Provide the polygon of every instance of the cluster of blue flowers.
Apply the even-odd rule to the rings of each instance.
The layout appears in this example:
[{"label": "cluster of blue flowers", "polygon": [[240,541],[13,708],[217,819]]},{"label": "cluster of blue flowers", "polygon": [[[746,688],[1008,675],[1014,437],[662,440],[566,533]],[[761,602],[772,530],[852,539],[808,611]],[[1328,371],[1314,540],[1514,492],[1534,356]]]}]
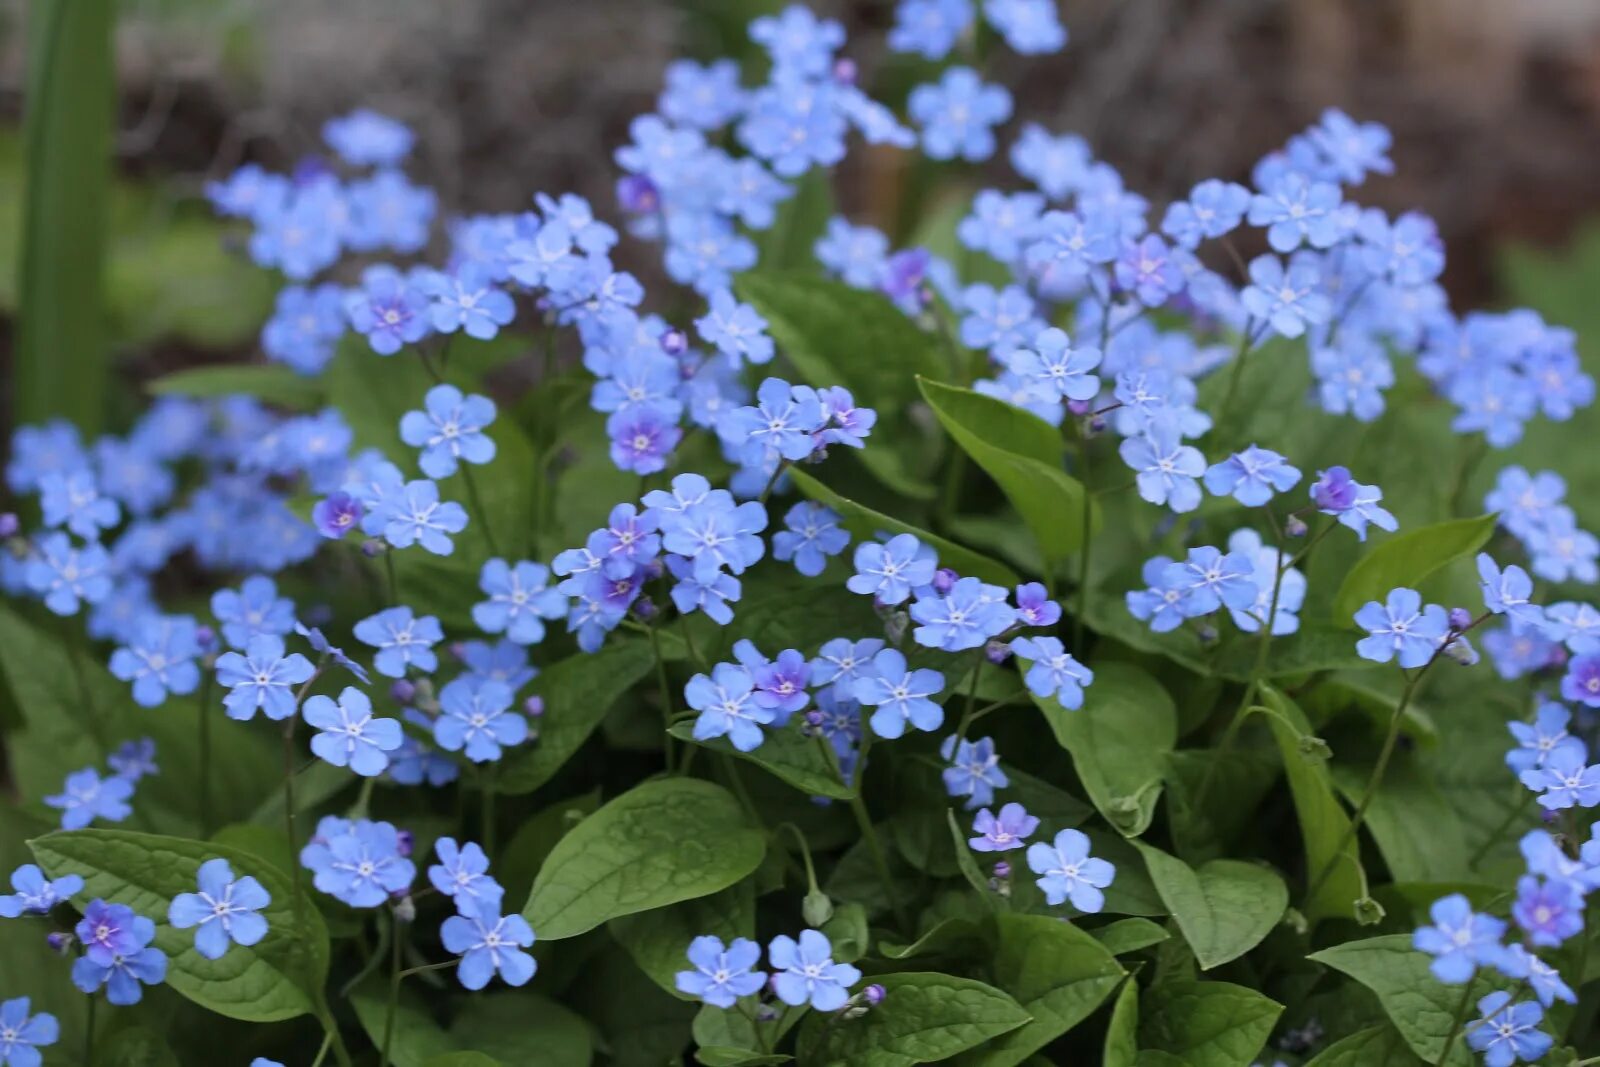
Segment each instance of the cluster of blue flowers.
[{"label": "cluster of blue flowers", "polygon": [[686,952],[693,969],[677,972],[674,980],[679,991],[722,1009],[732,1008],[743,998],[768,991],[789,1007],[809,1006],[819,1011],[832,1012],[847,1008],[856,999],[876,1005],[883,997],[882,986],[869,986],[853,999],[848,990],[862,979],[861,971],[851,964],[834,962],[830,938],[816,929],[807,929],[796,939],[784,934],[774,938],[767,947],[771,974],[754,969],[760,963],[761,947],[747,938],[735,938],[726,946],[720,938],[708,935],[694,938]]}]

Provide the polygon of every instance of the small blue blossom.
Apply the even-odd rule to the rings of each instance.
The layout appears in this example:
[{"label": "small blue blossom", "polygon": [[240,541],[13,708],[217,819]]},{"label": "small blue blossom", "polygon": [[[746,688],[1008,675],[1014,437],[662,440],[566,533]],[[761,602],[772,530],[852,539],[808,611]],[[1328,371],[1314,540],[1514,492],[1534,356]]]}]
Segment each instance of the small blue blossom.
[{"label": "small blue blossom", "polygon": [[1510,1004],[1511,993],[1501,991],[1492,993],[1479,1000],[1478,1009],[1482,1018],[1467,1033],[1467,1043],[1472,1049],[1483,1054],[1485,1067],[1510,1067],[1519,1060],[1531,1063],[1542,1058],[1554,1044],[1554,1038],[1538,1028],[1544,1014],[1539,1004],[1532,1001]]},{"label": "small blue blossom", "polygon": [[1256,321],[1266,323],[1281,336],[1290,339],[1300,337],[1308,327],[1325,325],[1332,317],[1332,303],[1319,289],[1320,280],[1316,268],[1309,263],[1296,260],[1286,270],[1279,259],[1270,254],[1254,258],[1249,265],[1250,285],[1243,290],[1240,299],[1245,309]]},{"label": "small blue blossom", "polygon": [[469,641],[453,645],[452,649],[474,678],[504,683],[515,694],[538,675],[537,669],[528,665],[528,653],[526,647],[508,639],[502,639],[492,644],[484,641]]},{"label": "small blue blossom", "polygon": [[1193,589],[1185,574],[1174,572],[1174,560],[1165,556],[1156,556],[1146,561],[1142,569],[1142,577],[1149,588],[1127,592],[1125,600],[1130,613],[1137,619],[1148,622],[1153,632],[1161,633],[1173,630],[1194,614],[1188,602]]},{"label": "small blue blossom", "polygon": [[885,268],[889,246],[888,239],[881,231],[869,226],[854,226],[841,216],[829,218],[824,234],[815,243],[813,252],[818,262],[828,271],[852,287],[866,289],[875,287]]},{"label": "small blue blossom", "polygon": [[223,639],[231,648],[243,650],[256,635],[284,636],[293,631],[295,623],[294,603],[288,598],[278,596],[276,583],[270,578],[260,574],[246,578],[238,590],[222,589],[211,595],[211,611],[220,622]]},{"label": "small blue blossom", "polygon": [[775,532],[772,539],[773,557],[780,561],[793,561],[798,572],[809,577],[815,577],[823,572],[828,558],[839,554],[849,544],[850,534],[838,525],[842,518],[830,508],[813,502],[803,502],[793,506],[785,515],[786,530]]},{"label": "small blue blossom", "polygon": [[306,700],[302,710],[302,718],[319,732],[311,738],[310,747],[316,756],[335,767],[348,767],[356,774],[370,778],[381,774],[389,765],[389,753],[399,749],[403,736],[399,720],[373,717],[371,701],[363,692],[347,686],[336,700],[323,695],[315,695]]},{"label": "small blue blossom", "polygon": [[1069,710],[1080,708],[1084,699],[1083,688],[1093,683],[1094,673],[1068,653],[1059,639],[1049,636],[1014,638],[1010,644],[1011,650],[1021,658],[1030,661],[1025,676],[1025,684],[1034,695],[1044,698],[1052,698]]},{"label": "small blue blossom", "polygon": [[1000,852],[1013,850],[1024,846],[1028,837],[1038,828],[1040,819],[1027,813],[1023,805],[1013,802],[1004,805],[997,816],[986,807],[979,811],[974,820],[973,831],[976,836],[969,838],[968,843],[975,852]]},{"label": "small blue blossom", "polygon": [[1197,448],[1182,444],[1175,428],[1167,421],[1152,422],[1141,435],[1124,439],[1119,446],[1119,453],[1125,463],[1136,472],[1137,488],[1142,499],[1154,504],[1165,505],[1178,513],[1190,512],[1199,506],[1201,493],[1197,479],[1206,472],[1205,458]]},{"label": "small blue blossom", "polygon": [[1239,503],[1252,507],[1265,505],[1275,493],[1287,491],[1301,480],[1301,472],[1289,464],[1284,456],[1253,444],[1208,468],[1205,473],[1205,487],[1216,496],[1233,496]]},{"label": "small blue blossom", "polygon": [[108,766],[119,776],[136,783],[146,776],[159,774],[159,768],[156,762],[156,743],[151,737],[145,737],[126,741],[106,757]]},{"label": "small blue blossom", "polygon": [[929,699],[943,690],[945,682],[943,673],[928,669],[909,669],[904,655],[896,649],[885,648],[874,655],[870,672],[853,683],[851,694],[860,704],[877,708],[869,722],[877,736],[891,739],[900,737],[908,724],[925,731],[937,730],[944,720],[944,709]]},{"label": "small blue blossom", "polygon": [[1032,183],[1051,200],[1060,201],[1085,183],[1092,157],[1089,147],[1083,139],[1073,134],[1055,136],[1039,125],[1031,123],[1025,126],[1021,135],[1011,148],[1009,155],[1010,162],[1019,175]]},{"label": "small blue blossom", "polygon": [[1546,947],[1558,947],[1583,929],[1584,899],[1572,882],[1564,879],[1543,879],[1528,875],[1518,879],[1516,898],[1512,906],[1512,917],[1527,935],[1531,944]]},{"label": "small blue blossom", "polygon": [[692,939],[687,951],[687,958],[694,969],[676,972],[675,989],[715,1007],[731,1009],[739,998],[757,993],[766,985],[767,976],[764,972],[752,970],[759,962],[761,951],[757,943],[745,938],[734,938],[726,947],[721,939],[708,934]]},{"label": "small blue blossom", "polygon": [[523,950],[534,945],[535,933],[519,913],[501,917],[499,901],[463,900],[458,896],[457,903],[462,913],[445,920],[441,927],[441,940],[446,950],[461,956],[456,978],[469,990],[482,990],[497,973],[510,986],[521,986],[530,981],[537,969],[537,963],[531,955]]},{"label": "small blue blossom", "polygon": [[74,962],[71,973],[72,982],[82,992],[91,994],[105,986],[108,1003],[119,1006],[135,1005],[143,998],[142,985],[160,984],[166,977],[168,959],[165,953],[150,944],[155,935],[155,925],[150,919],[137,915],[127,906],[94,900],[86,909],[74,932],[84,947],[84,954]]},{"label": "small blue blossom", "polygon": [[1206,179],[1193,187],[1187,200],[1177,201],[1169,206],[1163,218],[1161,230],[1182,247],[1192,249],[1198,246],[1204,239],[1221,237],[1238,227],[1242,222],[1251,200],[1251,193],[1241,185],[1216,179]]},{"label": "small blue blossom", "polygon": [[501,328],[511,323],[515,315],[515,305],[509,294],[493,285],[489,271],[480,265],[467,263],[452,274],[436,272],[426,275],[419,281],[418,288],[432,300],[429,310],[429,322],[434,331],[447,335],[460,331],[477,340],[490,340],[497,336]]},{"label": "small blue blossom", "polygon": [[1302,174],[1287,173],[1254,196],[1249,207],[1248,220],[1251,225],[1267,228],[1268,244],[1278,253],[1289,253],[1305,242],[1318,249],[1329,248],[1345,236],[1345,229],[1339,209],[1342,198],[1338,186],[1327,182],[1308,181]]},{"label": "small blue blossom", "polygon": [[488,873],[489,861],[482,848],[474,842],[459,843],[452,837],[442,837],[434,844],[439,863],[429,867],[427,873],[430,883],[442,894],[455,898],[458,907],[469,900],[484,900],[497,906],[503,898],[504,890]]},{"label": "small blue blossom", "polygon": [[856,572],[846,583],[848,589],[856,593],[875,596],[879,602],[889,605],[898,604],[932,582],[938,559],[933,551],[912,534],[899,534],[884,542],[863,542],[856,547],[853,560]]},{"label": "small blue blossom", "polygon": [[392,824],[361,819],[352,821],[326,815],[319,821],[315,834],[299,853],[301,866],[313,872],[313,883],[317,889],[353,907],[368,908],[380,906],[393,894],[407,890],[416,876],[415,866],[404,854],[399,833]]},{"label": "small blue blossom", "polygon": [[1038,333],[1029,346],[1013,350],[1004,357],[1008,368],[1021,379],[1051,397],[1077,401],[1093,400],[1101,391],[1101,381],[1092,371],[1101,364],[1102,354],[1098,349],[1086,346],[1073,348],[1066,332],[1051,326]]},{"label": "small blue blossom", "polygon": [[144,707],[158,707],[170,695],[186,695],[195,691],[200,684],[200,667],[195,661],[201,654],[194,620],[187,616],[148,615],[134,626],[126,646],[115,649],[110,660],[110,672],[119,679],[131,683],[134,701]]},{"label": "small blue blossom", "polygon": [[725,735],[738,751],[749,752],[759,747],[765,739],[761,726],[772,723],[776,717],[773,709],[756,700],[755,683],[750,672],[741,666],[721,662],[713,668],[711,675],[696,674],[685,687],[685,701],[690,708],[700,712],[694,727],[694,738],[702,741]]},{"label": "small blue blossom", "polygon": [[971,0],[903,0],[895,7],[895,23],[888,33],[887,42],[890,49],[897,52],[918,54],[927,60],[945,59],[971,25],[974,14]]},{"label": "small blue blossom", "polygon": [[29,589],[43,598],[46,607],[57,616],[76,615],[82,602],[97,604],[110,595],[112,588],[107,551],[98,544],[91,543],[79,548],[73,545],[65,533],[51,533],[38,539],[24,569],[24,579]]},{"label": "small blue blossom", "polygon": [[223,701],[228,717],[243,721],[251,719],[259,708],[269,719],[281,721],[290,717],[295,711],[295,687],[307,682],[316,672],[316,668],[300,653],[286,654],[282,638],[268,634],[259,634],[251,638],[243,654],[230,651],[218,657],[215,665],[218,683],[229,690]]},{"label": "small blue blossom", "polygon": [[1060,23],[1055,0],[983,0],[984,17],[1014,51],[1024,55],[1038,55],[1056,52],[1064,48],[1068,40],[1066,29]]},{"label": "small blue blossom", "polygon": [[1256,582],[1254,562],[1246,553],[1232,551],[1225,554],[1213,546],[1202,546],[1190,550],[1184,562],[1172,564],[1162,578],[1163,587],[1182,589],[1185,594],[1180,603],[1182,612],[1191,617],[1207,615],[1225,606],[1233,610],[1247,610],[1255,604],[1261,590]]},{"label": "small blue blossom", "polygon": [[824,643],[811,663],[811,676],[814,686],[832,685],[842,687],[848,694],[856,679],[866,676],[873,656],[885,646],[883,639],[872,638],[853,641],[847,638],[835,638]]},{"label": "small blue blossom", "polygon": [[444,639],[443,631],[437,618],[431,615],[416,617],[409,607],[400,606],[386,609],[357,622],[353,629],[354,637],[378,651],[374,659],[374,669],[380,674],[393,678],[402,678],[412,668],[422,673],[430,673],[438,668],[438,659],[431,646]]},{"label": "small blue blossom", "polygon": [[947,765],[941,773],[947,793],[954,797],[967,797],[966,806],[969,810],[993,803],[994,790],[1009,785],[1009,778],[999,765],[999,757],[992,738],[982,738],[975,741],[959,739],[952,733],[941,745],[940,753]]},{"label": "small blue blossom", "polygon": [[1335,516],[1339,523],[1353,530],[1363,542],[1370,524],[1391,532],[1398,528],[1398,522],[1392,514],[1378,504],[1384,497],[1380,488],[1355,482],[1346,467],[1337,466],[1319,472],[1318,479],[1310,488],[1310,497],[1321,513]]},{"label": "small blue blossom", "polygon": [[770,985],[780,1001],[791,1006],[809,1005],[818,1012],[831,1012],[843,1007],[849,998],[848,989],[861,979],[861,972],[852,965],[833,962],[831,941],[820,931],[809,929],[802,932],[798,941],[786,935],[775,937],[768,945],[768,960],[774,970]]},{"label": "small blue blossom", "polygon": [[962,159],[976,163],[986,159],[995,151],[994,127],[1011,117],[1012,103],[1010,95],[1003,87],[983,83],[977,72],[967,67],[946,68],[939,82],[914,87],[908,99],[908,113],[921,129],[921,142],[926,155],[937,160]]},{"label": "small blue blossom", "polygon": [[1005,194],[993,189],[984,189],[974,197],[972,212],[957,225],[957,237],[966,248],[987,253],[1003,263],[1013,263],[1019,260],[1026,246],[1033,240],[1046,204],[1045,198],[1040,194],[1028,192]]},{"label": "small blue blossom", "polygon": [[323,123],[322,138],[345,162],[357,166],[393,166],[403,161],[413,147],[414,135],[404,123],[368,109],[361,108]]},{"label": "small blue blossom", "polygon": [[1458,893],[1449,895],[1434,902],[1429,911],[1434,925],[1418,928],[1413,935],[1413,947],[1433,956],[1430,969],[1436,979],[1449,984],[1461,984],[1470,980],[1479,966],[1496,966],[1506,952],[1500,941],[1506,930],[1505,922],[1485,914],[1474,913],[1466,897]]},{"label": "small blue blossom", "polygon": [[1172,296],[1182,291],[1185,285],[1185,276],[1176,258],[1163,240],[1155,234],[1147,234],[1136,241],[1130,240],[1123,243],[1114,267],[1114,276],[1119,289],[1133,294],[1142,305],[1152,308],[1160,307]]},{"label": "small blue blossom", "polygon": [[400,437],[407,445],[422,449],[418,465],[429,478],[440,479],[455,473],[460,462],[482,465],[490,462],[496,454],[496,444],[483,430],[495,420],[496,410],[493,401],[479,395],[464,395],[460,389],[448,384],[439,384],[430,389],[424,399],[425,411],[409,411],[400,420]]},{"label": "small blue blossom", "polygon": [[94,474],[85,468],[66,474],[47,474],[39,482],[41,512],[44,525],[51,528],[63,526],[71,533],[88,541],[98,541],[101,531],[115,527],[121,519],[121,511],[115,499],[102,494]]},{"label": "small blue blossom", "polygon": [[1016,611],[1006,602],[1006,591],[1000,587],[987,584],[974,577],[960,578],[943,596],[930,592],[919,595],[910,610],[911,617],[918,625],[912,634],[918,644],[951,652],[978,647],[1006,630],[1016,621]]},{"label": "small blue blossom", "polygon": [[1086,835],[1074,829],[1065,829],[1058,832],[1051,843],[1038,842],[1028,846],[1026,857],[1030,870],[1041,876],[1036,881],[1045,896],[1047,904],[1054,906],[1068,902],[1079,911],[1092,914],[1101,911],[1104,905],[1103,889],[1111,884],[1115,876],[1115,867],[1107,861],[1089,855],[1090,843]]},{"label": "small blue blossom", "polygon": [[84,881],[78,874],[68,874],[52,880],[46,878],[40,868],[32,864],[23,864],[10,873],[10,883],[15,893],[0,897],[0,918],[16,918],[24,914],[46,914],[59,903],[68,900],[83,889]]},{"label": "small blue blossom", "polygon": [[1357,653],[1364,658],[1381,664],[1396,660],[1402,669],[1422,667],[1433,658],[1447,638],[1450,629],[1445,610],[1438,605],[1423,605],[1421,595],[1415,590],[1401,587],[1390,591],[1384,603],[1369,601],[1354,614],[1354,621],[1371,635],[1357,642]]},{"label": "small blue blossom", "polygon": [[0,1002],[0,1064],[9,1067],[39,1067],[43,1061],[39,1048],[55,1044],[59,1040],[60,1032],[58,1019],[48,1012],[30,1013],[31,1002],[29,997],[18,997]]},{"label": "small blue blossom", "polygon": [[1508,946],[1505,957],[1496,966],[1509,977],[1526,979],[1530,987],[1542,1006],[1548,1008],[1558,999],[1570,1004],[1577,1004],[1576,994],[1565,982],[1556,969],[1528,951],[1523,945],[1517,944]]},{"label": "small blue blossom", "polygon": [[231,943],[248,947],[259,943],[268,931],[268,922],[258,912],[270,904],[271,896],[254,877],[246,875],[236,880],[228,861],[222,858],[213,858],[202,863],[197,873],[198,893],[178,893],[169,904],[168,923],[176,929],[195,929],[194,946],[199,955],[210,960],[221,959]]},{"label": "small blue blossom", "polygon": [[517,746],[528,737],[527,719],[522,715],[510,710],[514,698],[510,688],[499,682],[466,676],[445,684],[439,695],[441,714],[434,724],[434,737],[440,747],[449,752],[464,751],[469,760],[480,763],[501,759],[504,746]]},{"label": "small blue blossom", "polygon": [[747,361],[752,364],[764,364],[770,362],[775,352],[774,342],[766,333],[768,322],[752,306],[738,302],[730,291],[720,289],[711,294],[708,314],[694,321],[702,339],[727,355],[737,367]]},{"label": "small blue blossom", "polygon": [[1544,611],[1529,601],[1533,591],[1532,580],[1522,568],[1513,564],[1501,569],[1487,553],[1478,553],[1476,560],[1485,606],[1492,613],[1507,616],[1514,630],[1527,629],[1542,629],[1544,625]]},{"label": "small blue blossom", "polygon": [[566,614],[568,603],[566,595],[547,586],[549,571],[544,565],[522,560],[513,565],[499,558],[486,561],[480,573],[479,588],[490,598],[473,606],[473,622],[487,634],[504,633],[510,640],[526,645],[538,644],[545,637],[545,621],[561,618]]},{"label": "small blue blossom", "polygon": [[394,548],[406,548],[418,543],[427,551],[436,555],[450,555],[455,549],[449,535],[457,534],[466,528],[468,519],[465,509],[458,503],[440,501],[437,483],[430,480],[414,480],[406,483],[394,499],[387,501],[382,513],[384,538]]},{"label": "small blue blossom", "polygon": [[363,274],[362,287],[345,296],[345,313],[352,329],[365,336],[373,352],[384,356],[394,355],[403,345],[419,342],[431,331],[430,302],[426,294],[391,268],[374,267]]},{"label": "small blue blossom", "polygon": [[795,387],[780,379],[767,377],[757,389],[757,405],[739,408],[731,412],[718,426],[719,435],[740,455],[743,462],[752,465],[762,464],[770,455],[794,462],[806,459],[817,448],[814,434],[822,428],[826,420],[815,391],[802,387]]},{"label": "small blue blossom", "polygon": [[1545,759],[1540,767],[1520,772],[1519,778],[1527,788],[1539,794],[1537,798],[1540,805],[1551,812],[1576,807],[1588,808],[1600,805],[1600,765],[1587,765],[1587,753],[1580,743],[1576,746],[1555,748]]}]

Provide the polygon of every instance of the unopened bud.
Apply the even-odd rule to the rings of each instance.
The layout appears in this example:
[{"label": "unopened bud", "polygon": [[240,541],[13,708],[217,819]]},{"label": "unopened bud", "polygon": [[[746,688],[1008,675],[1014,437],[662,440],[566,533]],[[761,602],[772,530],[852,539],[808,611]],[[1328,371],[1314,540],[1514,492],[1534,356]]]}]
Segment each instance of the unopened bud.
[{"label": "unopened bud", "polygon": [[986,643],[984,651],[985,656],[990,663],[997,665],[1005,663],[1013,653],[1008,642],[996,640],[991,640]]},{"label": "unopened bud", "polygon": [[416,915],[415,903],[408,893],[393,903],[393,915],[396,922],[409,923],[414,922]]},{"label": "unopened bud", "polygon": [[401,858],[405,858],[411,855],[414,845],[414,836],[409,830],[398,830],[396,836],[398,853]]},{"label": "unopened bud", "polygon": [[823,725],[826,719],[825,715],[820,709],[812,708],[805,713],[805,721],[808,726],[814,730],[819,730]]},{"label": "unopened bud", "polygon": [[1284,531],[1287,536],[1296,538],[1305,536],[1308,531],[1307,524],[1297,516],[1291,514],[1285,519]]},{"label": "unopened bud", "polygon": [[0,512],[0,538],[8,538],[16,535],[20,529],[20,521],[17,515],[11,512]]},{"label": "unopened bud", "polygon": [[958,573],[947,567],[941,567],[936,570],[932,582],[935,592],[941,595],[947,595],[960,578]]},{"label": "unopened bud", "polygon": [[416,687],[411,681],[402,678],[393,682],[390,687],[390,695],[393,700],[402,705],[410,705],[416,694]]},{"label": "unopened bud", "polygon": [[63,956],[67,955],[73,940],[72,934],[66,932],[56,931],[47,935],[46,942],[51,950]]},{"label": "unopened bud", "polygon": [[385,550],[385,546],[384,542],[376,538],[370,538],[362,542],[361,550],[364,555],[369,558],[375,558],[382,554]]},{"label": "unopened bud", "polygon": [[833,78],[836,83],[846,86],[854,85],[858,74],[857,64],[850,58],[839,58],[833,65]]},{"label": "unopened bud", "polygon": [[682,330],[675,329],[668,329],[661,334],[659,342],[662,349],[666,354],[674,356],[680,355],[688,349],[688,339]]},{"label": "unopened bud", "polygon": [[896,610],[889,613],[884,622],[885,634],[890,644],[899,646],[909,625],[909,615],[905,612]]},{"label": "unopened bud", "polygon": [[1210,644],[1218,640],[1219,634],[1217,628],[1210,624],[1203,624],[1198,627],[1197,632],[1198,636],[1202,643]]},{"label": "unopened bud", "polygon": [[201,624],[195,628],[195,638],[201,652],[208,652],[216,646],[216,634],[213,628],[208,625]]},{"label": "unopened bud", "polygon": [[1012,873],[1012,869],[1008,861],[1002,860],[996,862],[993,868],[994,877],[998,879],[1009,879]]},{"label": "unopened bud", "polygon": [[1069,413],[1076,417],[1082,417],[1090,414],[1093,409],[1092,402],[1088,400],[1083,400],[1069,399],[1066,404],[1067,409]]},{"label": "unopened bud", "polygon": [[802,901],[802,915],[806,923],[812,927],[821,927],[834,915],[834,908],[830,898],[826,893],[817,890],[808,893]]},{"label": "unopened bud", "polygon": [[633,613],[642,620],[650,620],[659,614],[659,609],[653,601],[647,598],[641,598],[632,605]]},{"label": "unopened bud", "polygon": [[1087,428],[1090,435],[1097,435],[1102,433],[1106,430],[1107,424],[1103,416],[1095,416],[1089,420]]},{"label": "unopened bud", "polygon": [[1449,610],[1448,621],[1450,628],[1457,631],[1465,631],[1472,625],[1472,614],[1464,607],[1454,607]]},{"label": "unopened bud", "polygon": [[545,710],[545,705],[542,697],[537,695],[531,695],[523,701],[523,710],[529,717],[537,719],[543,715]]},{"label": "unopened bud", "polygon": [[870,1005],[875,1006],[883,1002],[886,996],[886,988],[878,984],[873,984],[866,987],[863,991],[863,996],[866,1002]]}]

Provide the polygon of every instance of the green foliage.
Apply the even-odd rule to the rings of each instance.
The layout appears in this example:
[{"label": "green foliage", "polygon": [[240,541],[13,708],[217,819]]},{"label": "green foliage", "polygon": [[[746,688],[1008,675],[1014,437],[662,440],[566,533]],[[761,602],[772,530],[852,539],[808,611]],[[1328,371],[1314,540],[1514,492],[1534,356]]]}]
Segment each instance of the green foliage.
[{"label": "green foliage", "polygon": [[1169,1054],[1191,1067],[1246,1067],[1263,1046],[1283,1006],[1255,991],[1230,983],[1169,981],[1156,984],[1144,994],[1139,1010],[1139,1047]]},{"label": "green foliage", "polygon": [[1171,912],[1202,970],[1210,969],[1243,955],[1262,941],[1283,916],[1289,894],[1280,877],[1262,866],[1231,860],[1213,860],[1196,869],[1150,845],[1140,842],[1136,843],[1161,899]]},{"label": "green foliage", "polygon": [[1335,596],[1332,621],[1353,628],[1352,616],[1368,601],[1383,601],[1391,589],[1402,586],[1417,588],[1430,575],[1455,561],[1472,555],[1482,548],[1494,531],[1497,515],[1490,514],[1468,519],[1450,520],[1399,533],[1384,541],[1363,557],[1347,576]]},{"label": "green foliage", "polygon": [[883,976],[879,983],[886,991],[884,1002],[852,1027],[829,1026],[827,1017],[812,1012],[800,1026],[797,1054],[800,1063],[825,1067],[900,1067],[947,1059],[1030,1023],[1030,1015],[1010,995],[982,982],[930,972],[903,972]]}]

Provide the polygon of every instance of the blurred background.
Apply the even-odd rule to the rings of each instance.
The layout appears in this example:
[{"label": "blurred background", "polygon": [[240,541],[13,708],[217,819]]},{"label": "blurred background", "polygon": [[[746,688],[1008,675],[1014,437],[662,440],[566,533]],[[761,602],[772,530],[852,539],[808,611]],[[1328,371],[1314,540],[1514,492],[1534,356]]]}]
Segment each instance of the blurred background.
[{"label": "blurred background", "polygon": [[[745,21],[777,3],[773,0],[135,0],[0,0],[0,366],[8,386],[0,425],[135,396],[122,386],[179,365],[251,357],[275,285],[228,246],[199,196],[204,182],[251,160],[281,171],[318,147],[321,122],[361,104],[412,123],[420,137],[412,178],[436,186],[445,212],[517,209],[535,190],[580,192],[609,214],[615,170],[610,157],[633,116],[652,107],[664,66],[674,55],[740,54]],[[1590,295],[1600,280],[1600,235],[1586,221],[1600,215],[1600,0],[1069,0],[1062,11],[1072,37],[1065,55],[1026,60],[1007,52],[988,73],[1014,89],[1018,115],[1079,134],[1157,204],[1211,175],[1245,179],[1252,162],[1333,105],[1392,127],[1397,175],[1363,185],[1360,198],[1393,211],[1414,207],[1436,217],[1450,253],[1445,281],[1457,308],[1529,302],[1555,320],[1600,337],[1600,313]],[[893,9],[888,0],[816,0],[813,6],[845,22],[866,83],[894,83],[896,62],[882,47]],[[863,155],[842,177],[839,199],[853,218],[896,230],[898,154]],[[30,294],[18,287],[18,264],[30,225],[47,282]],[[72,398],[92,386],[59,371],[108,360],[112,373],[104,398]],[[22,123],[30,91],[53,111],[36,125],[49,137],[26,150]],[[618,263],[651,281],[656,254],[624,245]],[[44,322],[19,340],[16,309],[28,298]],[[95,189],[92,162],[110,153],[110,184]],[[103,254],[105,291],[79,266]],[[49,193],[23,207],[29,170]],[[54,68],[29,58],[56,55]]]}]

